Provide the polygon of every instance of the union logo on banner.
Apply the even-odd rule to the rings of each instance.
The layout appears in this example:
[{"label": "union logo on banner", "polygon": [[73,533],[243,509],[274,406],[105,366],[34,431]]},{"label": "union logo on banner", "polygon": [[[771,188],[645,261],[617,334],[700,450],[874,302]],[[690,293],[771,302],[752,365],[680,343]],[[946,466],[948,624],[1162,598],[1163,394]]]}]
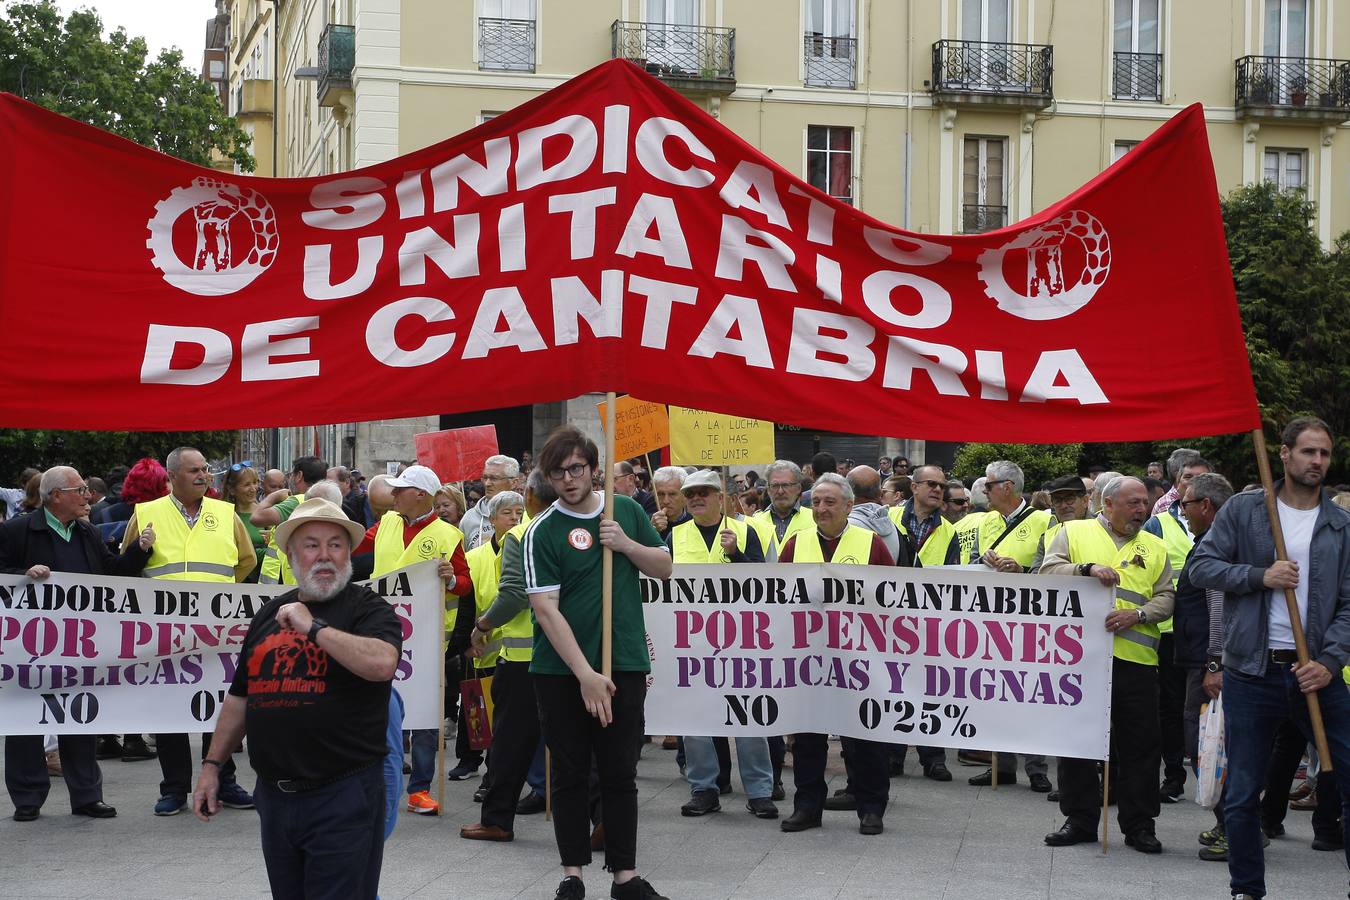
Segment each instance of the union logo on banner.
[{"label": "union logo on banner", "polygon": [[[1063,215],[1022,233],[1006,244],[984,251],[979,258],[981,268],[978,274],[988,296],[996,301],[999,309],[1023,319],[1046,320],[1061,318],[1075,312],[1087,304],[1105,282],[1110,269],[1111,255],[1109,235],[1100,221],[1083,210],[1073,210]],[[1025,291],[1015,289],[1009,281],[1025,285]]]},{"label": "union logo on banner", "polygon": [[156,204],[154,216],[148,221],[149,237],[146,244],[153,263],[170,285],[199,296],[220,296],[234,293],[248,286],[257,276],[265,272],[275,258],[280,241],[274,210],[265,197],[249,188],[204,176],[195,178],[188,187],[175,188],[168,197]]}]

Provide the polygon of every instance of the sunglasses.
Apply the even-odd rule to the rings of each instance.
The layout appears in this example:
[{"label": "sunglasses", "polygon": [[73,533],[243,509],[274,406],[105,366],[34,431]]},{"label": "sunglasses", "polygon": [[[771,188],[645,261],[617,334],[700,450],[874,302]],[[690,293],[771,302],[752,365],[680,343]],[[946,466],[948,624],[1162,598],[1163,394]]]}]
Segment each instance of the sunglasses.
[{"label": "sunglasses", "polygon": [[229,468],[229,471],[237,473],[244,469],[253,469],[253,463],[251,460],[247,460],[232,464]]}]

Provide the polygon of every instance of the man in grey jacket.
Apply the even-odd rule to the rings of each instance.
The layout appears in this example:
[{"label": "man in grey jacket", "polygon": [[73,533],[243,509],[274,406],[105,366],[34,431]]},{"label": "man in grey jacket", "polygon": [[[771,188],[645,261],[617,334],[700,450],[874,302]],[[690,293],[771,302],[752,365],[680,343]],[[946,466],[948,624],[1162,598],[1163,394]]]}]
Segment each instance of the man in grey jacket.
[{"label": "man in grey jacket", "polygon": [[[1258,807],[1276,728],[1291,717],[1310,740],[1312,733],[1304,695],[1317,693],[1335,769],[1350,767],[1350,696],[1340,676],[1350,654],[1350,513],[1330,501],[1321,489],[1331,462],[1333,438],[1325,421],[1299,417],[1285,426],[1280,453],[1286,476],[1274,485],[1289,560],[1276,562],[1271,526],[1262,490],[1245,491],[1225,504],[1189,559],[1186,573],[1197,587],[1224,591],[1223,697],[1228,755],[1225,816],[1229,843],[1230,886],[1234,897],[1259,898],[1265,895],[1264,864]],[[1311,660],[1299,666],[1284,592],[1293,588]],[[1340,780],[1343,808],[1350,812],[1350,779]]]},{"label": "man in grey jacket", "polygon": [[[913,566],[912,552],[907,541],[903,542],[895,525],[889,516],[887,507],[880,502],[882,478],[877,470],[869,466],[855,466],[846,477],[854,493],[854,505],[848,516],[849,522],[871,531],[881,537],[892,559],[896,560],[898,565]],[[907,545],[902,549],[901,543]]]},{"label": "man in grey jacket", "polygon": [[472,507],[465,512],[458,526],[464,535],[465,550],[471,550],[492,539],[494,531],[488,512],[488,504],[495,494],[511,488],[520,471],[519,463],[513,458],[503,455],[494,455],[486,459],[481,478],[485,495]]}]

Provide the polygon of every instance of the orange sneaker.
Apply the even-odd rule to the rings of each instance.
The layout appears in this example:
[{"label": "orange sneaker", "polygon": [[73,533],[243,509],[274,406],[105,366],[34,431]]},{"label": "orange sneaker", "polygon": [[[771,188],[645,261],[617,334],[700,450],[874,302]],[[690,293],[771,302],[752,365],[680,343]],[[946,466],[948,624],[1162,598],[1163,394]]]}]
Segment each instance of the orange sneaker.
[{"label": "orange sneaker", "polygon": [[437,803],[430,795],[428,791],[421,791],[408,795],[407,810],[414,813],[424,815],[435,815],[439,813],[439,807]]}]

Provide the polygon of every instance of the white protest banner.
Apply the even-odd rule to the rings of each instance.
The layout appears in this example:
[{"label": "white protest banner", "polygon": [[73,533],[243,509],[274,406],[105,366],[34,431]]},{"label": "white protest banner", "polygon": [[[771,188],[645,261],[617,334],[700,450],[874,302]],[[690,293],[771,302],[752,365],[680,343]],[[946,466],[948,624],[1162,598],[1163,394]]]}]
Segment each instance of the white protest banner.
[{"label": "white protest banner", "polygon": [[641,582],[652,671],[646,702],[646,731],[655,734],[716,735],[780,735],[799,732],[829,733],[889,742],[1104,759],[1108,750],[1112,640],[1103,623],[1113,604],[1112,592],[1090,578],[1018,576],[957,570],[809,564],[677,565],[671,580]]},{"label": "white protest banner", "polygon": [[[106,577],[53,573],[41,582],[22,576],[0,574],[0,734],[48,734],[169,733],[209,731],[237,667],[239,652],[251,619],[266,602],[291,587]],[[405,728],[436,728],[441,715],[438,697],[443,635],[443,586],[434,560],[422,562],[366,583],[392,603],[403,625],[403,647],[394,682],[405,703]]]}]

